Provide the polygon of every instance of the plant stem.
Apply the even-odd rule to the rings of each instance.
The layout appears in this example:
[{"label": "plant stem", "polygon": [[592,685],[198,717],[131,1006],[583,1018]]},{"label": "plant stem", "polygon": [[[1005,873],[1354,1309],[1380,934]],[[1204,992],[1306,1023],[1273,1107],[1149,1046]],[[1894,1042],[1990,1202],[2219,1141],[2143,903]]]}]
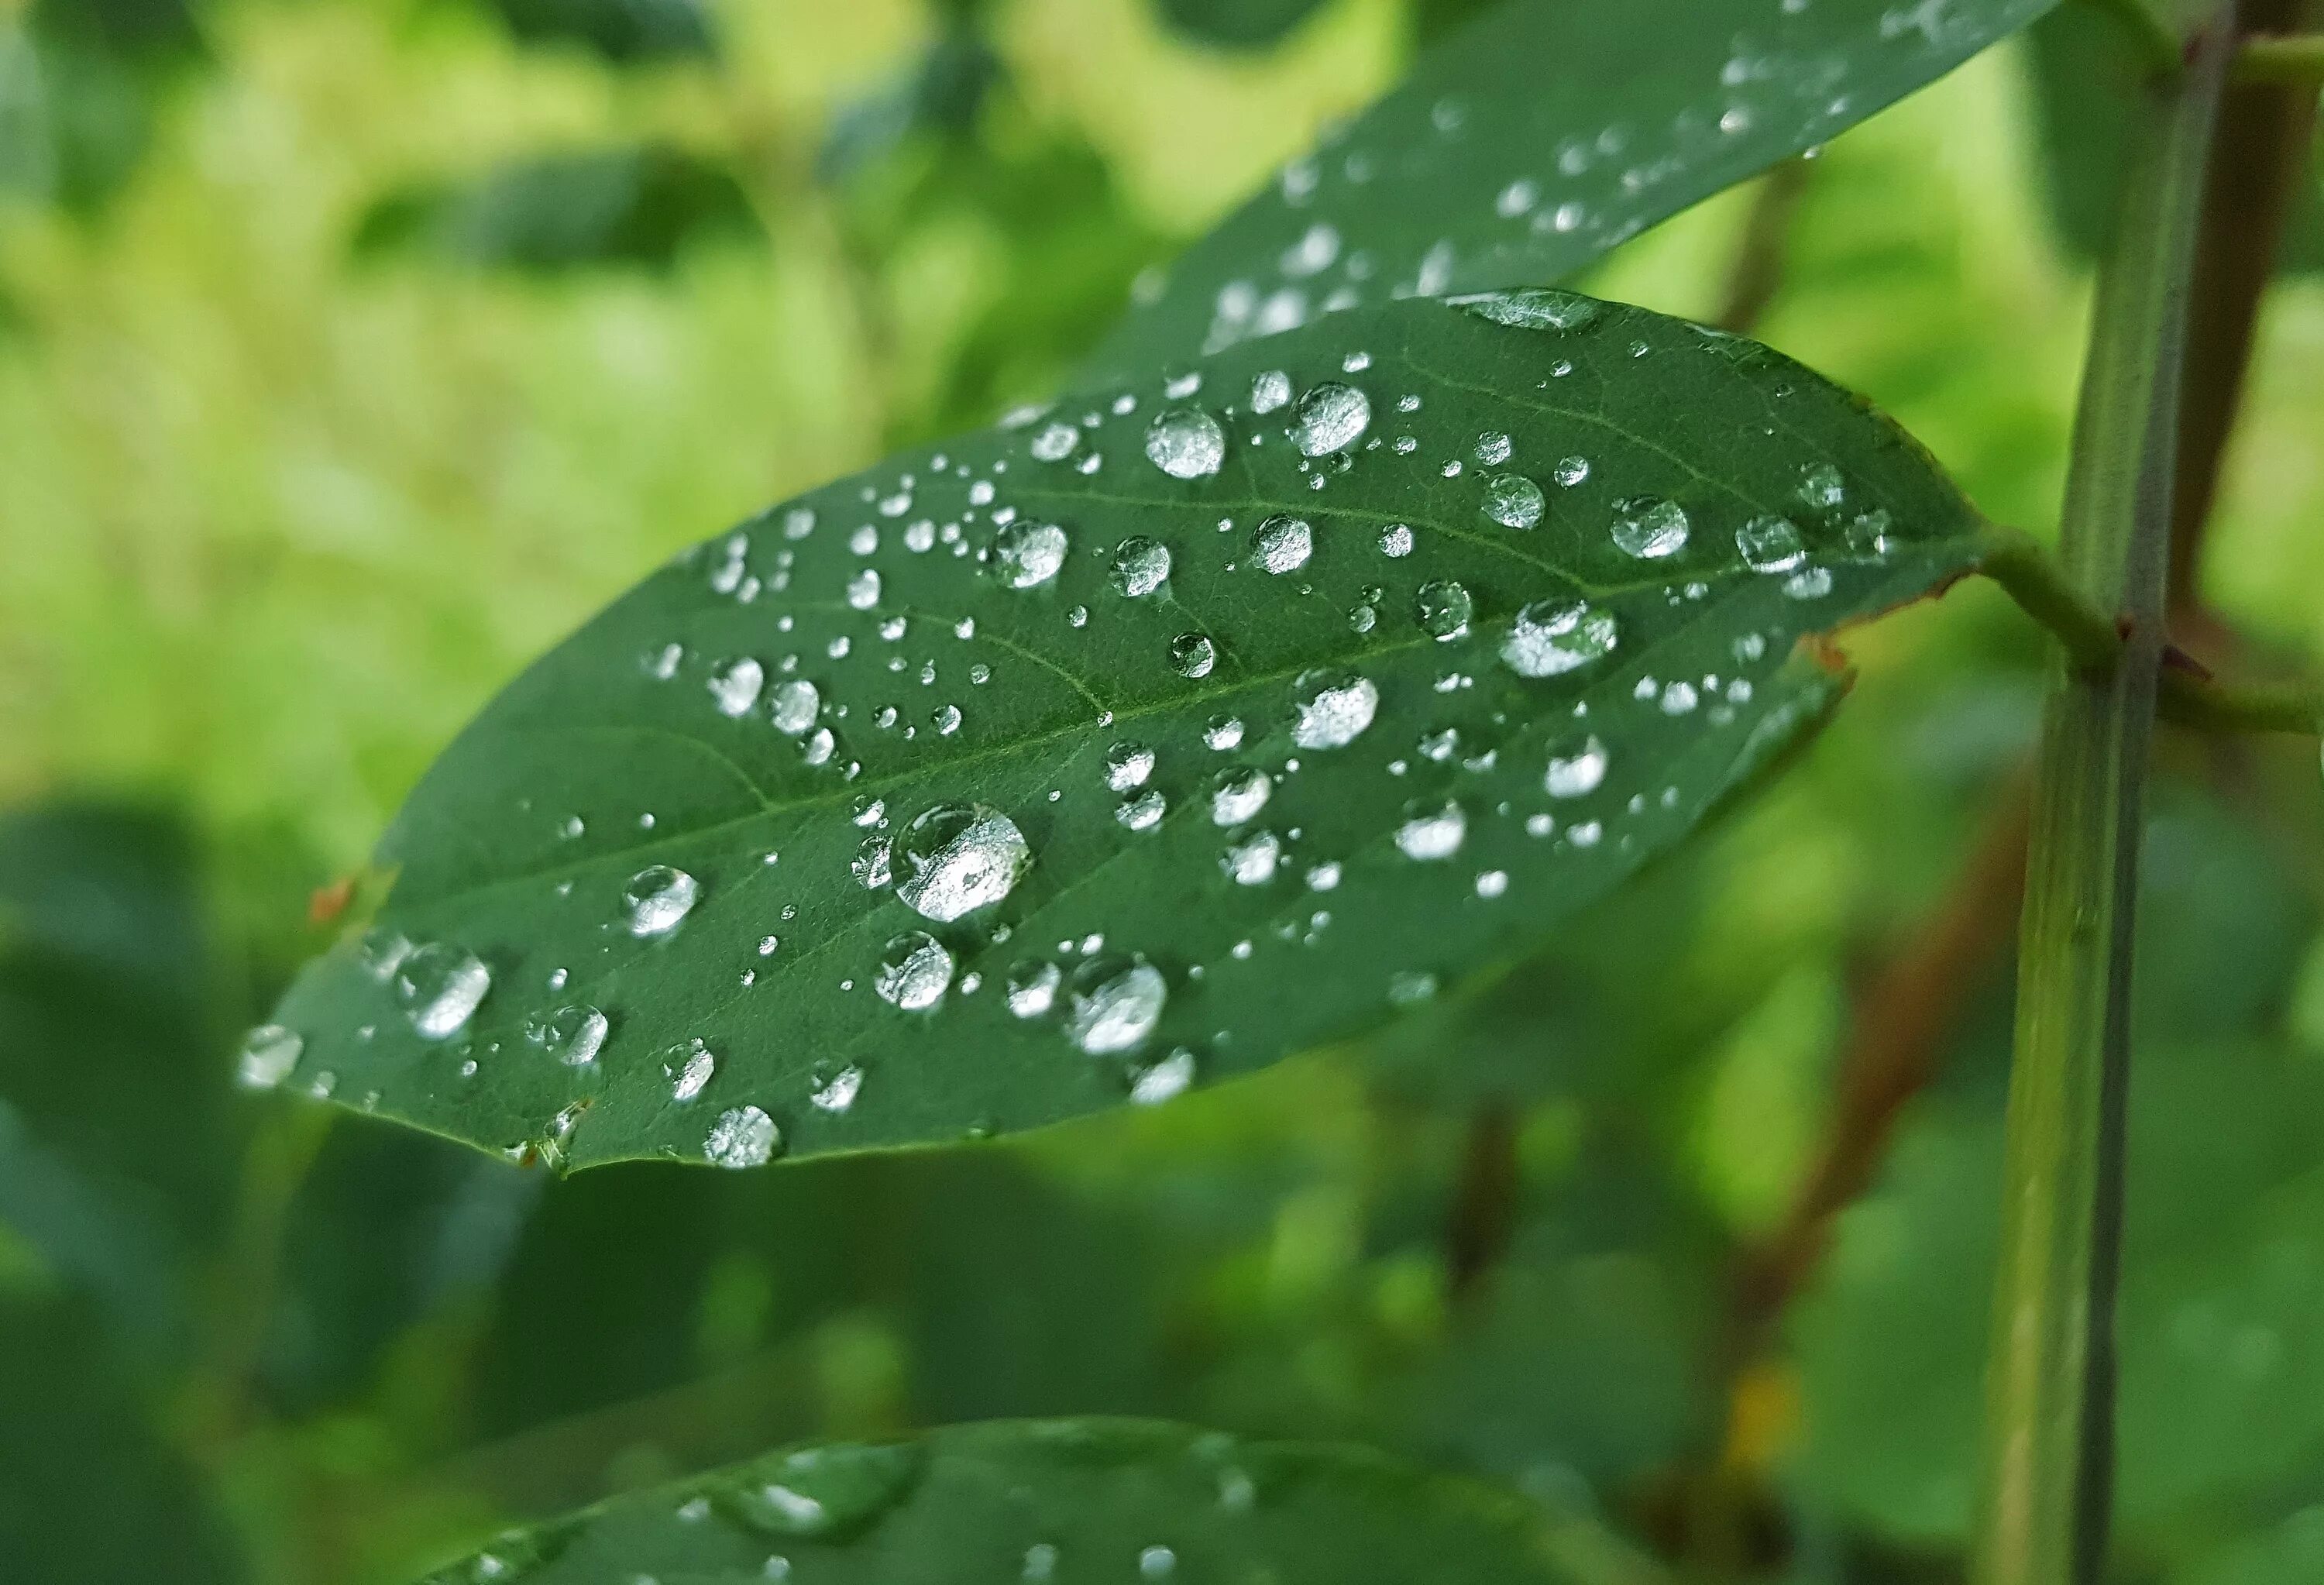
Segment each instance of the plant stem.
[{"label": "plant stem", "polygon": [[2181,364],[2202,182],[2235,38],[2233,0],[2226,0],[2190,47],[2188,69],[2151,84],[2144,96],[2115,243],[2101,269],[2060,539],[2065,576],[2088,604],[2119,615],[2122,652],[2111,668],[2065,668],[2052,682],[2037,765],[2006,1153],[2002,1234],[1987,1379],[1980,1509],[1971,1578],[1980,1585],[2095,1585],[2103,1573],[2111,1498],[2114,1296],[2118,1275],[2132,948],[2144,778],[2162,661]]},{"label": "plant stem", "polygon": [[2312,86],[2324,85],[2324,32],[2270,37],[2255,37],[2246,40],[2236,63],[2236,74],[2239,80]]},{"label": "plant stem", "polygon": [[2098,673],[2110,672],[2121,654],[2123,640],[2119,625],[2089,598],[2052,554],[2023,531],[1988,524],[1983,531],[1978,570],[1995,581],[2025,613],[2051,631],[2063,647],[2069,665],[2075,669]]}]

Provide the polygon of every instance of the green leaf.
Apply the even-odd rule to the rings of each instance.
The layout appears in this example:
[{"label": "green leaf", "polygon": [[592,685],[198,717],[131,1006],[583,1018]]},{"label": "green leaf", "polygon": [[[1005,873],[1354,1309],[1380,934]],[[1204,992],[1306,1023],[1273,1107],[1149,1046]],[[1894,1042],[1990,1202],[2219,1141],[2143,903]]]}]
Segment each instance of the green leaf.
[{"label": "green leaf", "polygon": [[551,154],[510,163],[468,181],[416,186],[374,203],[359,224],[354,245],[360,253],[409,247],[432,251],[473,265],[541,272],[622,265],[668,272],[686,247],[708,237],[764,240],[749,199],[730,170],[678,148],[651,143]]},{"label": "green leaf", "polygon": [[1155,0],[1164,22],[1176,32],[1195,41],[1224,50],[1263,51],[1281,40],[1317,9],[1321,0]]},{"label": "green leaf", "polygon": [[[2068,252],[2085,262],[2097,256],[2111,235],[2124,174],[2126,140],[2148,69],[2139,43],[2124,21],[2090,5],[2067,5],[2031,30],[2029,59],[2039,116],[2044,185],[2052,220]],[[2324,161],[2311,161],[2292,202],[2276,265],[2282,271],[2304,274],[2324,270]]]},{"label": "green leaf", "polygon": [[384,838],[376,862],[394,886],[374,922],[301,973],[252,1074],[306,1089],[495,1148],[527,1146],[575,1166],[650,1155],[730,1164],[1021,1129],[1248,1070],[1365,1027],[1528,943],[1672,844],[1814,725],[1844,686],[1800,640],[1931,592],[1974,565],[1974,513],[1915,446],[1853,398],[1768,350],[1638,310],[1543,291],[1459,305],[1397,304],[1217,358],[1187,384],[1100,392],[815,492],[678,558],[521,677],[446,753]]},{"label": "green leaf", "polygon": [[964,141],[973,130],[988,93],[1004,75],[1004,65],[981,33],[964,25],[940,32],[908,65],[835,113],[815,161],[818,180],[842,183],[919,134],[943,141]]},{"label": "green leaf", "polygon": [[1568,0],[1512,0],[1421,59],[1410,80],[1323,144],[1192,248],[1106,342],[1089,366],[1111,373],[1149,367],[1297,325],[1321,313],[1407,295],[1431,296],[1541,284],[1570,274],[1638,231],[1785,158],[1821,143],[2044,13],[2056,0],[1821,0],[1798,7],[1755,0],[1666,0],[1661,5],[1573,5]]},{"label": "green leaf", "polygon": [[716,54],[716,36],[703,0],[489,0],[516,37],[530,44],[577,42],[608,60],[622,64],[670,58],[706,58]]},{"label": "green leaf", "polygon": [[1084,1420],[995,1422],[949,1427],[899,1442],[799,1447],[657,1490],[626,1496],[569,1518],[506,1536],[475,1557],[432,1577],[442,1585],[516,1576],[536,1585],[651,1577],[696,1582],[786,1580],[799,1585],[933,1580],[1263,1579],[1288,1585],[1373,1579],[1511,1584],[1572,1579],[1553,1558],[1536,1512],[1492,1488],[1416,1470],[1361,1449],[1250,1442],[1152,1421]]}]

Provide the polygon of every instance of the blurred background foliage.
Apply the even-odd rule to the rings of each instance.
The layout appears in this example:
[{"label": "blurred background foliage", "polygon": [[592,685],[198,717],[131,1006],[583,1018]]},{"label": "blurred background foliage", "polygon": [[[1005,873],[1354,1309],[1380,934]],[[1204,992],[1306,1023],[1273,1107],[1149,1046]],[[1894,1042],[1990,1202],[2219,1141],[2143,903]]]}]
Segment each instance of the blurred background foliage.
[{"label": "blurred background foliage", "polygon": [[[318,937],[308,898],[352,869],[425,761],[512,670],[659,559],[770,500],[1053,388],[1153,265],[1471,10],[1465,0],[0,0],[0,1572],[12,1581],[396,1581],[497,1525],[788,1439],[1049,1411],[1156,1413],[1265,1434],[1352,1436],[1512,1482],[1557,1515],[1616,1533],[1602,1578],[1654,1580],[1657,1566],[1805,1582],[1950,1579],[1967,1520],[2007,1046],[2014,836],[2043,649],[1993,594],[1968,589],[1854,635],[1858,697],[1794,771],[1539,961],[1446,997],[1366,1050],[1324,1053],[1232,1088],[995,1146],[733,1175],[637,1166],[565,1181],[229,1083],[229,1049]],[[2324,791],[2306,754],[2167,738],[2149,841],[2124,1351],[2121,1579],[2167,1585],[2264,1585],[2324,1575]],[[1585,284],[1676,313],[1720,314],[1753,219],[1788,214],[1782,270],[1756,332],[1887,406],[2001,519],[2043,530],[2055,516],[2095,234],[2111,179],[2103,37],[2073,9],[1802,162],[1637,239]],[[2324,655],[2324,311],[2310,192],[2265,316],[2203,585],[2218,628],[2257,653]],[[1892,1093],[1904,1110],[1853,1175],[1841,1159]]]}]

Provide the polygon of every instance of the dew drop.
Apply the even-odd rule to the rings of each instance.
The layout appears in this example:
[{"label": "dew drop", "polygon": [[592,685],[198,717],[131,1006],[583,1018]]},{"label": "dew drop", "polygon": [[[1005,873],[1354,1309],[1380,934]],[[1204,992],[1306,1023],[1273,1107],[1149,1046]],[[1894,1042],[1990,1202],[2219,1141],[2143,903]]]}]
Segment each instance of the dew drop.
[{"label": "dew drop", "polygon": [[1837,467],[1830,464],[1812,465],[1803,469],[1798,493],[1800,499],[1810,507],[1825,511],[1836,510],[1842,504],[1845,495],[1844,480]]},{"label": "dew drop", "polygon": [[1169,652],[1171,666],[1182,676],[1191,679],[1198,679],[1208,675],[1214,666],[1216,658],[1215,647],[1208,636],[1188,633],[1180,635],[1172,640]]},{"label": "dew drop", "polygon": [[865,889],[877,890],[888,887],[892,880],[891,844],[888,838],[875,834],[862,839],[850,864],[851,874]]},{"label": "dew drop", "polygon": [[1301,453],[1312,458],[1343,450],[1354,444],[1369,427],[1370,401],[1360,390],[1337,382],[1326,382],[1309,390],[1296,405],[1291,436]]},{"label": "dew drop", "polygon": [[1161,790],[1149,788],[1124,800],[1116,807],[1115,817],[1121,825],[1132,831],[1146,831],[1157,825],[1167,813],[1167,800]]},{"label": "dew drop", "polygon": [[1280,370],[1269,370],[1254,376],[1250,392],[1250,408],[1254,414],[1263,415],[1274,412],[1287,404],[1291,399],[1292,388],[1287,373]]},{"label": "dew drop", "polygon": [[1254,536],[1254,553],[1259,566],[1268,573],[1279,576],[1297,570],[1308,563],[1313,550],[1313,529],[1307,521],[1289,514],[1277,514],[1262,521]]},{"label": "dew drop", "polygon": [[1045,1016],[1054,1006],[1063,974],[1056,963],[1038,958],[1019,961],[1010,968],[1006,983],[1006,1000],[1010,1013],[1022,1019]]},{"label": "dew drop", "polygon": [[1783,585],[1783,592],[1787,597],[1796,600],[1821,598],[1829,594],[1832,587],[1832,576],[1829,568],[1821,567],[1808,567],[1792,574]]},{"label": "dew drop", "polygon": [[1561,487],[1572,488],[1584,482],[1589,476],[1591,466],[1587,459],[1578,456],[1570,456],[1561,460],[1553,470],[1553,477]]},{"label": "dew drop", "polygon": [[1754,571],[1765,574],[1788,573],[1796,569],[1805,561],[1805,550],[1797,527],[1787,519],[1769,516],[1752,519],[1736,531],[1736,544],[1747,565]]},{"label": "dew drop", "polygon": [[1406,857],[1416,861],[1436,861],[1447,859],[1458,852],[1465,839],[1467,825],[1465,813],[1458,803],[1449,800],[1438,806],[1419,805],[1407,808],[1406,818],[1395,834],[1396,843]]},{"label": "dew drop", "polygon": [[1502,473],[1489,475],[1486,480],[1482,513],[1494,521],[1512,529],[1526,530],[1538,527],[1546,507],[1542,489],[1531,479],[1520,475]]},{"label": "dew drop", "polygon": [[417,948],[402,960],[396,972],[396,991],[416,1031],[425,1039],[443,1039],[465,1026],[490,988],[491,972],[475,954],[451,944],[438,943]]},{"label": "dew drop", "polygon": [[1130,1100],[1134,1104],[1155,1105],[1174,1099],[1190,1087],[1195,1075],[1196,1061],[1194,1052],[1185,1047],[1178,1047],[1139,1074],[1131,1084]]},{"label": "dew drop", "polygon": [[696,1037],[665,1048],[660,1054],[659,1061],[664,1075],[671,1080],[673,1101],[679,1103],[690,1102],[700,1094],[715,1074],[717,1059],[703,1039]]},{"label": "dew drop", "polygon": [[1640,559],[1660,559],[1676,553],[1686,544],[1691,528],[1686,512],[1675,503],[1658,496],[1644,495],[1625,498],[1616,503],[1610,535],[1616,546],[1628,555]]},{"label": "dew drop", "polygon": [[1204,735],[1206,746],[1216,751],[1229,751],[1240,746],[1244,738],[1244,726],[1240,719],[1231,715],[1213,715],[1206,723]]},{"label": "dew drop", "polygon": [[1159,589],[1168,579],[1172,564],[1171,553],[1166,546],[1148,537],[1132,537],[1120,541],[1111,569],[1111,585],[1120,594],[1130,598],[1141,598]]},{"label": "dew drop", "polygon": [[1391,558],[1401,558],[1410,554],[1414,545],[1414,535],[1408,525],[1398,523],[1388,526],[1381,531],[1379,543],[1382,554]]},{"label": "dew drop", "polygon": [[1002,580],[1010,588],[1027,589],[1044,585],[1054,579],[1064,566],[1070,545],[1065,529],[1054,524],[1019,521],[1003,527],[994,539],[994,556]]},{"label": "dew drop", "polygon": [[1496,431],[1486,431],[1480,434],[1473,447],[1473,455],[1477,462],[1489,465],[1497,465],[1508,460],[1513,449],[1511,438],[1506,433]]},{"label": "dew drop", "polygon": [[1282,857],[1281,841],[1271,830],[1260,829],[1230,843],[1221,853],[1220,867],[1236,884],[1247,886],[1265,884],[1274,877]]},{"label": "dew drop", "polygon": [[1313,750],[1329,750],[1345,747],[1371,725],[1379,705],[1379,688],[1368,677],[1327,670],[1307,672],[1297,681],[1300,694],[1292,736],[1298,747]]},{"label": "dew drop", "polygon": [[1088,959],[1074,971],[1067,991],[1066,1032],[1075,1047],[1093,1055],[1127,1052],[1141,1045],[1157,1025],[1167,1000],[1167,985],[1159,970],[1141,957],[1111,955]]},{"label": "dew drop", "polygon": [[860,1091],[864,1071],[858,1065],[849,1065],[809,1093],[810,1103],[818,1110],[835,1115],[846,1113],[853,1106]]},{"label": "dew drop", "polygon": [[1240,825],[1254,817],[1268,803],[1272,792],[1272,780],[1263,769],[1249,767],[1234,767],[1219,772],[1212,782],[1211,810],[1213,824],[1223,828]]},{"label": "dew drop", "polygon": [[1484,293],[1448,299],[1455,307],[1496,324],[1526,329],[1567,331],[1586,327],[1600,317],[1604,306],[1597,300],[1573,293],[1548,289]]},{"label": "dew drop", "polygon": [[642,939],[661,937],[677,928],[698,900],[699,884],[688,873],[667,865],[652,865],[635,873],[625,889],[622,899],[626,928],[632,936]]},{"label": "dew drop", "polygon": [[1550,797],[1562,799],[1587,796],[1601,784],[1609,768],[1609,757],[1603,743],[1593,733],[1577,745],[1569,745],[1553,751],[1547,761],[1544,786]]},{"label": "dew drop", "polygon": [[1535,602],[1521,610],[1500,651],[1503,659],[1519,677],[1542,677],[1563,674],[1605,656],[1618,646],[1618,625],[1614,616],[1582,601],[1552,600]]},{"label": "dew drop", "polygon": [[956,964],[951,952],[927,933],[914,931],[895,936],[886,945],[873,989],[882,1000],[908,1011],[923,1010],[936,1004],[950,987]]},{"label": "dew drop", "polygon": [[881,592],[881,579],[878,570],[867,567],[857,572],[848,582],[845,592],[847,604],[859,611],[870,610],[877,604]]},{"label": "dew drop", "polygon": [[301,1036],[279,1024],[263,1024],[248,1031],[238,1052],[237,1080],[245,1088],[263,1090],[277,1088],[292,1070],[304,1047]]},{"label": "dew drop", "polygon": [[760,662],[752,659],[743,658],[728,662],[713,672],[708,686],[718,711],[727,717],[739,717],[748,713],[757,702],[763,686],[764,671]]},{"label": "dew drop", "polygon": [[1018,826],[1001,810],[982,803],[940,803],[922,812],[907,825],[897,844],[904,872],[897,895],[923,917],[947,923],[1004,899],[1033,863],[1033,854]]},{"label": "dew drop", "polygon": [[780,1133],[771,1117],[756,1106],[745,1105],[722,1112],[705,1138],[704,1154],[713,1165],[732,1169],[747,1169],[763,1166],[773,1157],[780,1145]]},{"label": "dew drop", "polygon": [[1193,406],[1165,410],[1153,419],[1145,435],[1145,453],[1152,463],[1170,477],[1185,480],[1218,474],[1225,453],[1225,437],[1217,420],[1206,410]]},{"label": "dew drop", "polygon": [[1128,792],[1144,785],[1155,769],[1156,758],[1153,750],[1141,743],[1125,741],[1111,745],[1107,755],[1106,782],[1110,790],[1120,793]]},{"label": "dew drop", "polygon": [[778,731],[793,737],[803,735],[814,725],[821,708],[821,693],[815,683],[802,678],[788,678],[777,685],[770,696],[770,718]]},{"label": "dew drop", "polygon": [[1060,461],[1072,454],[1079,443],[1080,432],[1076,427],[1067,422],[1055,421],[1047,425],[1035,435],[1028,448],[1035,458],[1046,462]]},{"label": "dew drop", "polygon": [[595,1061],[604,1045],[611,1026],[605,1014],[593,1006],[571,1005],[527,1019],[522,1029],[526,1040],[570,1067],[586,1066]]},{"label": "dew drop", "polygon": [[1434,580],[1422,585],[1416,595],[1416,615],[1422,628],[1440,642],[1450,642],[1467,634],[1473,612],[1473,600],[1465,586],[1455,580]]}]

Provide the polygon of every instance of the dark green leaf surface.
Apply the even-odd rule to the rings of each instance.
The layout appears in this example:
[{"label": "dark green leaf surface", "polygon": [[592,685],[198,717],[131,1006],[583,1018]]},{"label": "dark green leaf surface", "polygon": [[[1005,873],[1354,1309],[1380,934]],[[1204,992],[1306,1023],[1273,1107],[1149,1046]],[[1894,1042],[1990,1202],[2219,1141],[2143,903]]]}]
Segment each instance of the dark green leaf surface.
[{"label": "dark green leaf surface", "polygon": [[1229,50],[1259,50],[1274,44],[1318,9],[1319,0],[1156,0],[1157,9],[1173,31],[1201,43]]},{"label": "dark green leaf surface", "polygon": [[946,1428],[906,1442],[803,1447],[654,1491],[622,1497],[569,1519],[504,1538],[494,1547],[434,1577],[439,1585],[520,1576],[533,1585],[570,1585],[650,1576],[671,1585],[777,1579],[801,1585],[914,1581],[1267,1580],[1280,1585],[1337,1585],[1370,1579],[1505,1585],[1572,1578],[1551,1561],[1531,1509],[1489,1488],[1414,1470],[1358,1449],[1250,1442],[1156,1422],[1086,1419],[990,1423]]},{"label": "dark green leaf surface", "polygon": [[706,57],[716,53],[716,38],[703,0],[490,0],[515,36],[530,43],[568,42],[585,45],[610,61],[630,63],[662,58]]},{"label": "dark green leaf surface", "polygon": [[1781,160],[1822,143],[2051,9],[2055,0],[1664,0],[1653,4],[1586,5],[1565,0],[1513,0],[1428,53],[1407,82],[1305,158],[1187,253],[1100,350],[1092,369],[1130,372],[1296,326],[1321,313],[1388,299],[1537,285],[1568,275],[1636,233]]},{"label": "dark green leaf surface", "polygon": [[[653,1155],[729,1164],[1019,1129],[1247,1070],[1364,1027],[1533,940],[1674,842],[1816,723],[1843,685],[1798,641],[1939,587],[1974,564],[1973,512],[1906,438],[1846,394],[1771,352],[1640,311],[1545,292],[1471,305],[1398,304],[1217,358],[1188,389],[1106,392],[817,491],[677,559],[516,681],[430,771],[379,852],[394,888],[375,922],[303,972],[254,1073],[495,1148],[527,1145],[573,1166]],[[1180,479],[1148,460],[1154,425],[1218,424],[1220,471]],[[1055,576],[1030,583],[1028,542],[1065,544]],[[973,828],[928,834],[973,806]]]}]

